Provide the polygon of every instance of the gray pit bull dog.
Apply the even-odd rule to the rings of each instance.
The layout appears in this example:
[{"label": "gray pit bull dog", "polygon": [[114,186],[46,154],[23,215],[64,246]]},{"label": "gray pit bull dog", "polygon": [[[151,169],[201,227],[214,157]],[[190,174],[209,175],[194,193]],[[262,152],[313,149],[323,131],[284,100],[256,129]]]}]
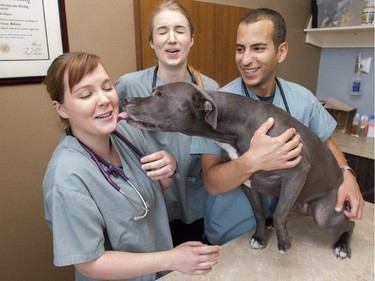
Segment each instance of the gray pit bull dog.
[{"label": "gray pit bull dog", "polygon": [[129,98],[125,100],[124,111],[118,118],[127,120],[130,125],[140,128],[157,131],[180,132],[188,135],[205,137],[213,140],[228,152],[231,159],[237,158],[248,150],[251,138],[256,130],[271,116],[275,119],[274,126],[269,130],[268,135],[277,136],[293,126],[301,137],[303,145],[301,162],[295,168],[270,171],[258,171],[252,175],[250,187],[242,186],[243,190],[250,202],[256,219],[256,230],[251,239],[250,244],[253,248],[264,248],[266,244],[266,225],[260,193],[270,194],[279,198],[273,214],[273,221],[277,237],[279,251],[283,253],[290,249],[291,244],[286,225],[288,216],[293,206],[301,203],[305,205],[317,224],[330,236],[336,241],[333,246],[334,255],[342,259],[351,256],[350,242],[355,223],[347,219],[343,212],[336,212],[334,208],[336,203],[338,188],[343,181],[343,174],[334,156],[325,144],[313,133],[301,123],[279,108],[263,102],[253,100],[243,96],[220,92],[205,92],[193,84],[184,82],[178,82],[159,86],[151,96],[142,98]]}]

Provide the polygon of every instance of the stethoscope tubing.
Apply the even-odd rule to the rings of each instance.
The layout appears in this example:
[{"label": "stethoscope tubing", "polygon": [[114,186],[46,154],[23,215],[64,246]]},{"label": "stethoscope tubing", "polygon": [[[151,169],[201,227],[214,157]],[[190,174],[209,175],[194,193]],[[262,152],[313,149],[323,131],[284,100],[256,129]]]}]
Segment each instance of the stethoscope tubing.
[{"label": "stethoscope tubing", "polygon": [[[158,66],[157,64],[154,70],[153,77],[153,78],[151,86],[152,91],[154,91],[156,89],[157,75],[158,70]],[[196,82],[193,75],[192,74],[188,66],[187,69],[187,70],[191,78],[192,83],[195,84],[196,84]]]},{"label": "stethoscope tubing", "polygon": [[[285,108],[288,113],[291,114],[290,111],[282,86],[278,78],[276,77],[275,76],[276,83],[280,91],[281,97],[282,97]],[[243,90],[245,93],[247,97],[251,98],[246,86],[246,85],[243,79],[242,80],[242,86]]]},{"label": "stethoscope tubing", "polygon": [[[120,194],[133,203],[143,209],[145,213],[139,216],[134,217],[132,220],[137,221],[145,217],[150,210],[148,203],[144,199],[138,189],[134,186],[130,180],[123,171],[114,166],[110,164],[101,157],[92,151],[84,144],[78,139],[77,140],[81,145],[90,156],[96,164],[100,171],[103,176],[112,187],[117,190]],[[131,187],[140,199],[142,203],[137,202],[136,200],[124,192],[117,184],[113,182],[109,175],[113,171],[120,175]],[[112,132],[121,139],[139,158],[143,158],[143,153],[140,152],[133,144],[117,131]],[[68,135],[73,136],[70,130],[66,130]],[[102,164],[108,168],[107,172],[103,169]]]}]

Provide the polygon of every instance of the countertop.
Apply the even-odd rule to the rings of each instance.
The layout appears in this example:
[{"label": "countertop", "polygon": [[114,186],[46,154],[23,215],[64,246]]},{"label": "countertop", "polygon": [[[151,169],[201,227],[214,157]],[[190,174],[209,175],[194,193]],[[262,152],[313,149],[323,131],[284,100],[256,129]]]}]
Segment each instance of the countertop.
[{"label": "countertop", "polygon": [[311,216],[290,216],[288,224],[288,231],[292,238],[292,249],[283,255],[278,252],[275,231],[271,230],[269,235],[268,246],[262,250],[252,250],[248,243],[252,233],[247,233],[223,245],[219,263],[208,275],[194,276],[187,275],[177,272],[171,272],[157,281],[247,281],[255,280],[272,281],[276,280],[285,281],[317,281],[345,280],[368,281],[374,281],[374,205],[366,202],[362,220],[357,220],[352,239],[352,259],[337,259],[332,252],[331,247],[332,242],[313,221]]},{"label": "countertop", "polygon": [[368,158],[374,160],[374,138],[366,137],[357,137],[344,133],[339,133],[335,132],[332,136],[333,140],[344,153],[346,153],[362,157]]}]

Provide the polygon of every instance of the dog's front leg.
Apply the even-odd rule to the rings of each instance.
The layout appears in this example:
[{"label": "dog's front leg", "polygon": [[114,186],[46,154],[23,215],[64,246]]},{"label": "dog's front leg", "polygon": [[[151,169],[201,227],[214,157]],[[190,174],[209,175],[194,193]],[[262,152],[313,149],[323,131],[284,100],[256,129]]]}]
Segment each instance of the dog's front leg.
[{"label": "dog's front leg", "polygon": [[287,223],[289,214],[292,207],[296,201],[304,185],[306,180],[307,174],[299,173],[295,173],[293,174],[289,174],[289,177],[283,177],[282,182],[281,192],[278,201],[277,206],[274,213],[273,218],[274,227],[276,232],[278,244],[278,248],[281,253],[285,253],[291,248],[291,243],[289,235],[287,229]]},{"label": "dog's front leg", "polygon": [[256,249],[261,249],[266,247],[267,242],[266,240],[267,236],[266,223],[261,195],[261,194],[256,191],[252,188],[242,185],[241,187],[243,191],[248,199],[250,203],[255,217],[256,223],[256,230],[251,239],[250,244],[251,248]]}]

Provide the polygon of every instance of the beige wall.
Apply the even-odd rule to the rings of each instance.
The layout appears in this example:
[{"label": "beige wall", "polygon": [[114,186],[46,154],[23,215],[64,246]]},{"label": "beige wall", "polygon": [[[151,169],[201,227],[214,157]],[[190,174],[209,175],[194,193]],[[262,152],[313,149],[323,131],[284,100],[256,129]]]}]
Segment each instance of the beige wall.
[{"label": "beige wall", "polygon": [[[42,188],[42,181],[45,169],[51,154],[57,143],[60,135],[59,121],[52,107],[43,85],[24,85],[18,86],[0,87],[0,122],[1,130],[0,137],[1,199],[0,210],[0,280],[49,280],[60,281],[73,280],[72,269],[55,268],[52,263],[52,246],[51,233],[44,220]],[[133,10],[132,0],[65,0],[70,48],[71,51],[83,50],[96,53],[101,56],[109,74],[113,79],[117,79],[122,73],[134,71],[136,67]]]},{"label": "beige wall", "polygon": [[[52,248],[51,233],[44,220],[43,208],[42,183],[44,172],[50,156],[59,139],[60,134],[59,121],[52,108],[43,85],[6,86],[0,87],[0,151],[1,185],[0,222],[1,226],[0,237],[0,280],[74,280],[71,269],[55,268],[52,263]],[[136,70],[133,13],[132,0],[65,0],[68,26],[69,43],[71,51],[83,50],[100,54],[111,77],[115,80],[123,73]],[[303,29],[307,22],[310,13],[308,1],[302,0],[282,0],[282,5],[270,0],[244,1],[227,0],[225,1],[205,1],[249,7],[249,2],[253,7],[268,6],[278,10],[287,18],[289,31],[288,40],[293,42],[288,59],[282,69],[284,77],[302,83],[315,91],[320,51],[304,44]],[[300,62],[305,59],[302,71]]]}]

